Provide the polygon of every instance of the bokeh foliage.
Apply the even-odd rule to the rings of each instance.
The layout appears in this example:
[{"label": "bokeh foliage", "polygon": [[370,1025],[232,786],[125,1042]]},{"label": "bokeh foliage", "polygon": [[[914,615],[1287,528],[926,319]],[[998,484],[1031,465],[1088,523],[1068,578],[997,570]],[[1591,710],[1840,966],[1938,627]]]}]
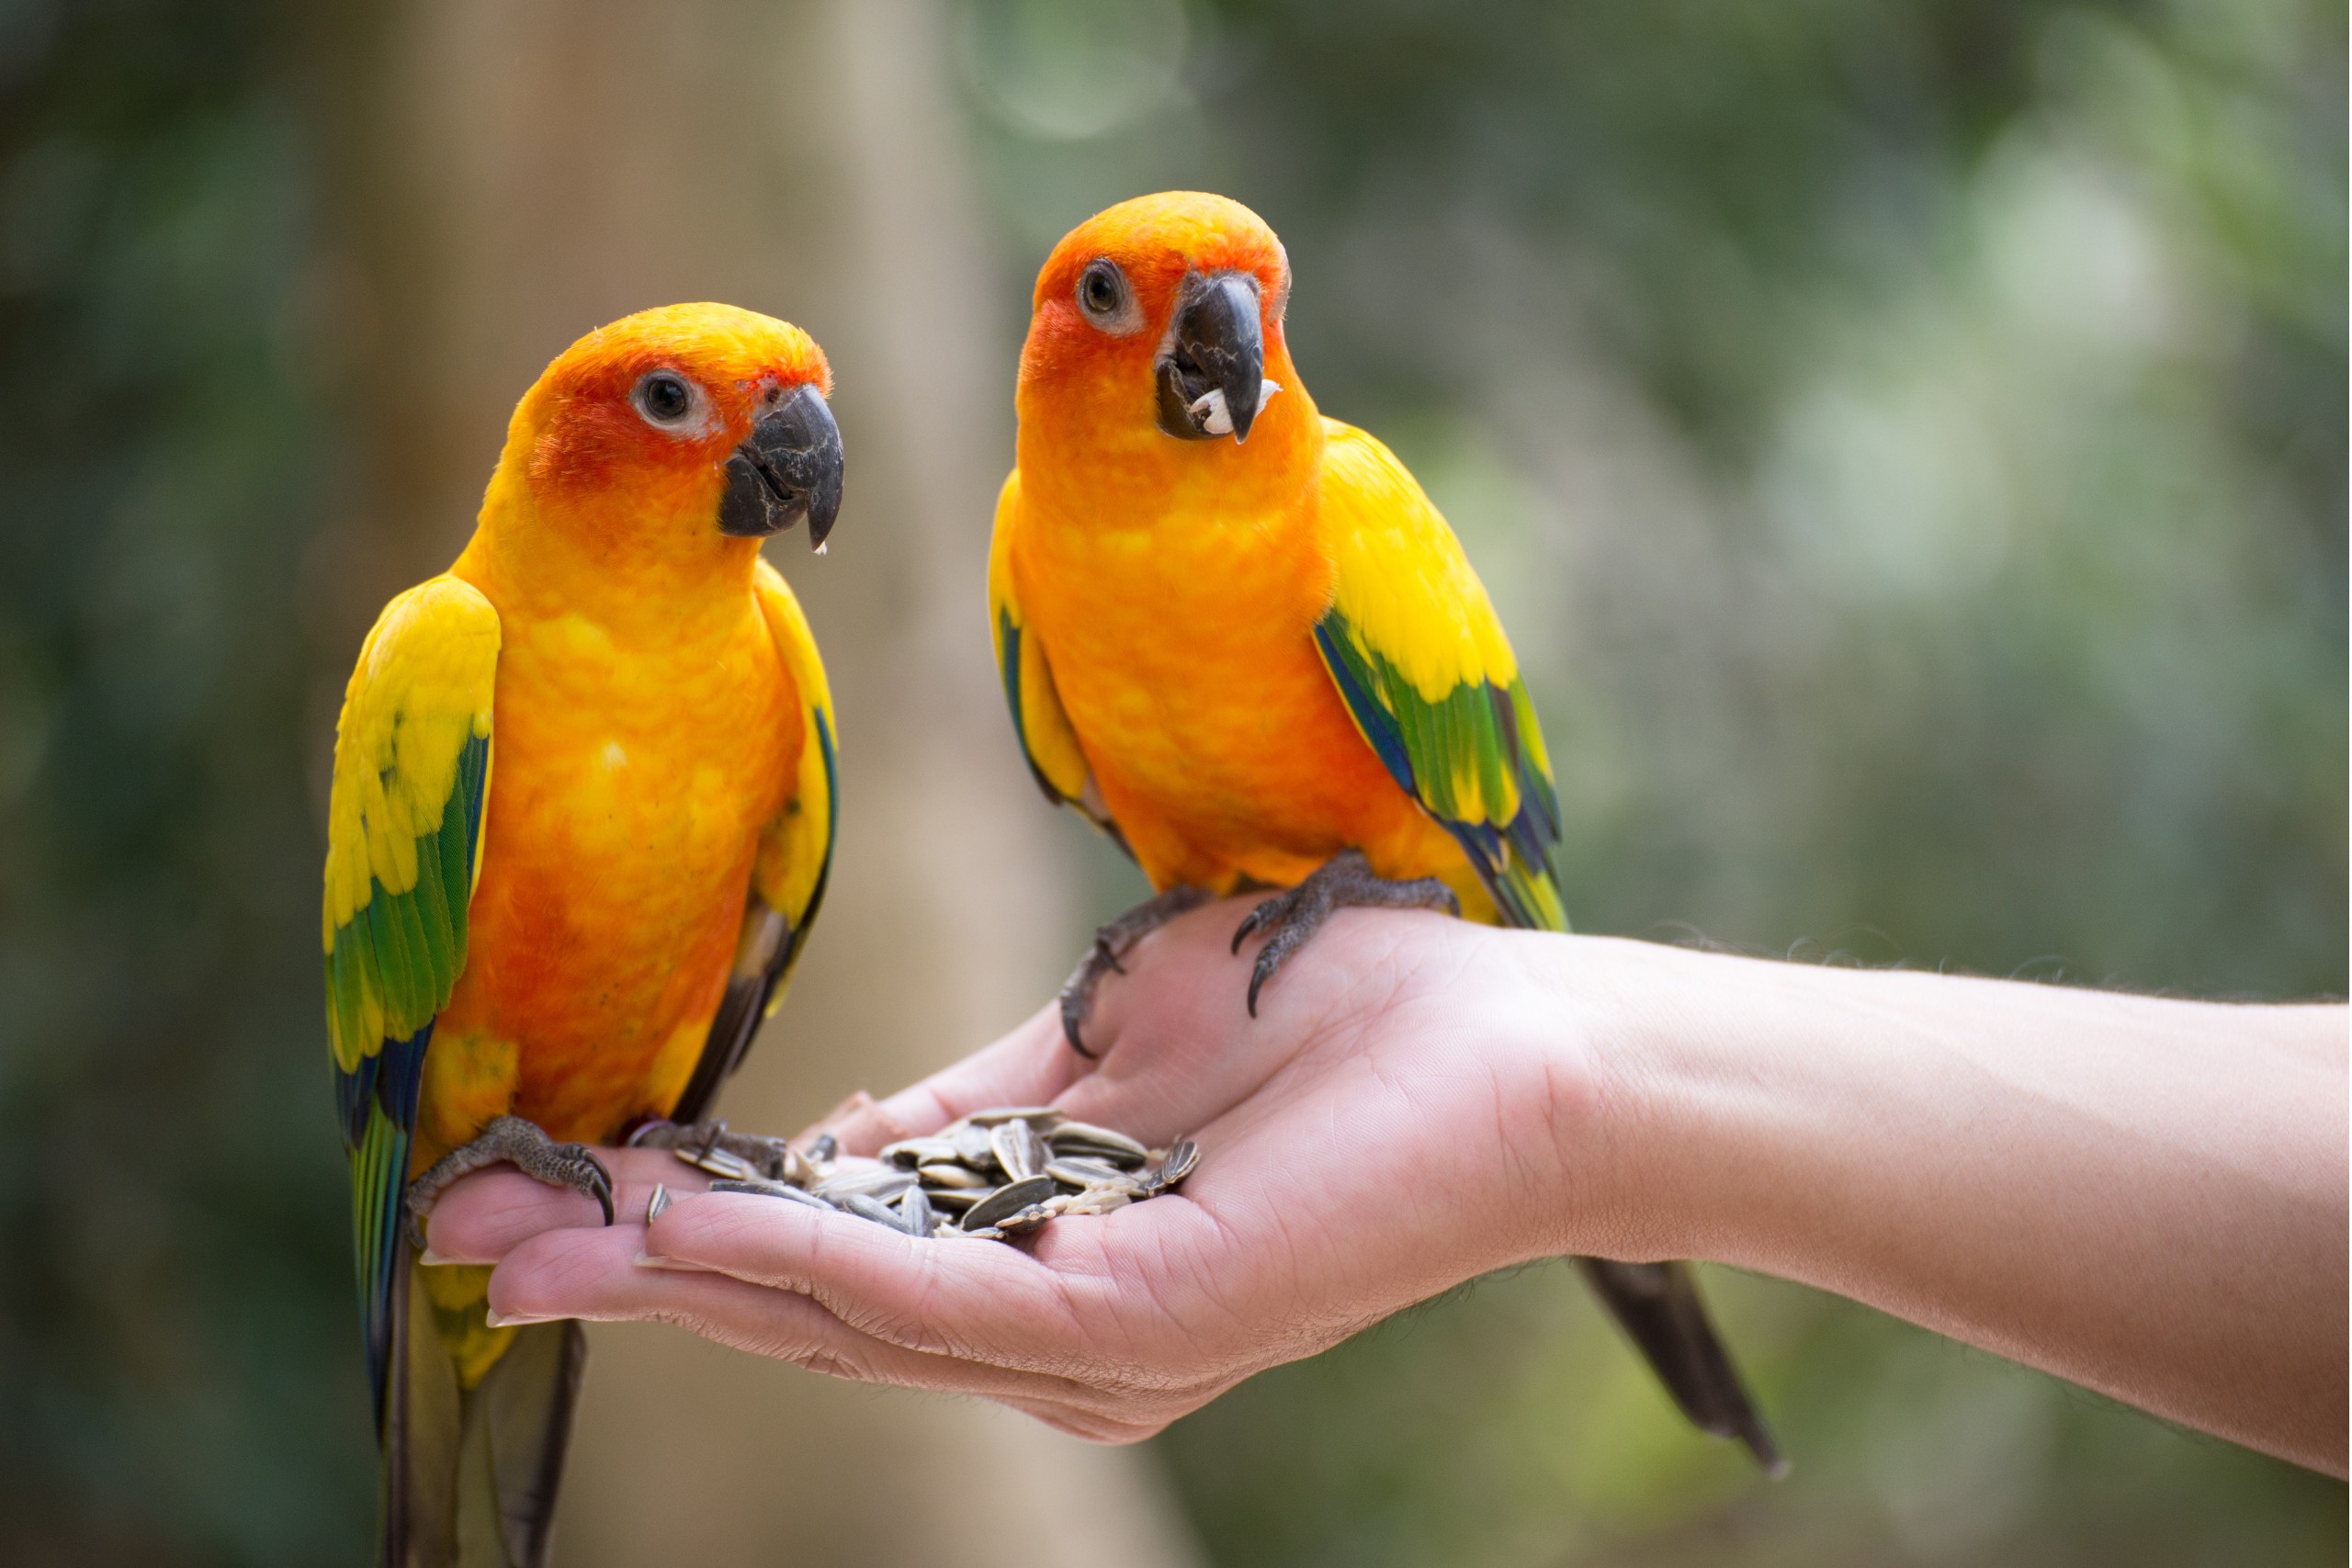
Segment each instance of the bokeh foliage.
[{"label": "bokeh foliage", "polygon": [[[969,0],[961,56],[1012,269],[1024,273],[1070,222],[1139,189],[1214,187],[1249,201],[1281,231],[1293,262],[1292,350],[1323,409],[1389,438],[1451,514],[1513,629],[1563,773],[1570,912],[1581,927],[1837,961],[1908,964],[2210,994],[2339,995],[2346,989],[2345,24],[2341,7],[2300,3],[1792,5],[1295,0]],[[1799,1466],[1779,1489],[1685,1433],[1562,1269],[1547,1267],[1459,1292],[1316,1360],[1263,1376],[1178,1427],[1161,1445],[1220,1563],[2335,1562],[2345,1550],[2345,1492],[1844,1303],[1774,1281],[1710,1275]],[[1101,858],[1099,908],[1132,897],[1130,873]]]},{"label": "bokeh foliage", "polygon": [[[1298,270],[1293,339],[1321,402],[1393,440],[1463,529],[1529,664],[1566,777],[1574,914],[1585,928],[2193,990],[2295,996],[2345,990],[2345,44],[2342,8],[2270,0],[2087,5],[1300,0],[970,0],[954,12],[976,143],[1015,280],[1069,223],[1120,196],[1176,184],[1227,189],[1277,222]],[[316,996],[316,696],[351,650],[304,636],[300,569],[341,470],[322,372],[339,336],[319,269],[322,133],[294,10],[256,0],[0,0],[0,1559],[12,1563],[293,1563],[360,1558],[371,1483]],[[1562,1270],[1488,1281],[1234,1393],[1161,1444],[1220,1562],[2338,1562],[2344,1489],[2161,1425],[1865,1312],[1764,1280],[1711,1279],[1801,1467],[1775,1491],[1680,1430]],[[1026,290],[1009,288],[998,334],[1015,340]],[[1106,863],[1099,902],[1132,892]]]},{"label": "bokeh foliage", "polygon": [[363,1398],[346,1372],[353,1348],[345,1213],[318,1062],[317,849],[307,781],[311,664],[294,606],[300,553],[317,525],[330,438],[303,381],[311,198],[307,128],[278,54],[284,18],[272,7],[212,0],[0,6],[0,1558],[13,1563],[317,1562],[361,1556],[372,1487]]}]

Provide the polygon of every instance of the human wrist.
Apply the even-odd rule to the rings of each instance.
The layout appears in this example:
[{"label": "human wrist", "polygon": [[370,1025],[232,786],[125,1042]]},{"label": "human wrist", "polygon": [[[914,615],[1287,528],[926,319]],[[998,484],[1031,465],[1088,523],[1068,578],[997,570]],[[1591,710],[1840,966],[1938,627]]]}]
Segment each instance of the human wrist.
[{"label": "human wrist", "polygon": [[1653,1156],[1641,1129],[1649,1120],[1651,1075],[1637,1060],[1653,1047],[1643,1005],[1647,982],[1638,944],[1542,932],[1487,932],[1497,963],[1479,990],[1488,1005],[1483,1029],[1503,1077],[1497,1098],[1505,1116],[1504,1161],[1491,1199],[1498,1210],[1521,1217],[1501,1242],[1517,1252],[1497,1263],[1575,1253],[1632,1258],[1639,1252]]},{"label": "human wrist", "polygon": [[1546,1105],[1557,1150],[1551,1206],[1559,1232],[1554,1250],[1633,1260],[1729,1256],[1743,1249],[1745,1228],[1763,1223],[1741,1197],[1753,1189],[1739,1168],[1758,1152],[1742,1146],[1777,1047],[1771,1022],[1787,1006],[1772,983],[1783,967],[1626,939],[1530,933],[1520,939],[1542,1016],[1541,1074],[1550,1088],[1530,1090]]}]

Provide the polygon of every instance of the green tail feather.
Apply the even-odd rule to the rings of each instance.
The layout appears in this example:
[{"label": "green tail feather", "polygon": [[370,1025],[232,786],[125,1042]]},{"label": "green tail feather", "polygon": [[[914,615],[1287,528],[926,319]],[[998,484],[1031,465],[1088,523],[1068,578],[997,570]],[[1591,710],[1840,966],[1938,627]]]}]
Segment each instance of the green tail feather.
[{"label": "green tail feather", "polygon": [[414,1253],[402,1242],[396,1344],[384,1429],[379,1568],[544,1568],[548,1561],[557,1494],[585,1360],[585,1334],[576,1322],[524,1326],[473,1390],[463,1389],[434,1308],[415,1273]]}]

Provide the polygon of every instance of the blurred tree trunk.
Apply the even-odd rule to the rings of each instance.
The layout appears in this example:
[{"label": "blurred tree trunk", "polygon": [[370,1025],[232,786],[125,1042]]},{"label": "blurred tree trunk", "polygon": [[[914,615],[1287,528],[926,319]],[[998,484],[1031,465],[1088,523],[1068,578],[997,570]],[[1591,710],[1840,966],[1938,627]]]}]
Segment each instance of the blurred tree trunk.
[{"label": "blurred tree trunk", "polygon": [[[795,320],[831,357],[851,464],[847,502],[828,558],[812,561],[797,532],[772,550],[807,603],[832,675],[842,727],[843,832],[828,906],[790,998],[723,1105],[737,1124],[790,1131],[859,1086],[883,1092],[984,1041],[1044,998],[1073,949],[1066,859],[1012,747],[991,672],[982,586],[993,492],[1010,456],[1012,346],[993,327],[1007,319],[978,232],[936,6],[908,0],[778,6],[717,0],[650,6],[616,0],[414,0],[322,40],[330,56],[333,220],[346,261],[327,280],[335,319],[345,321],[356,482],[304,575],[323,664],[339,671],[382,598],[448,561],[468,531],[513,402],[548,360],[582,331],[630,310],[676,299],[719,299]],[[853,1388],[657,1328],[600,1327],[558,1538],[565,1562],[629,1564],[723,1552],[730,1561],[954,1562],[963,1566],[1187,1562],[1193,1556],[1148,1461],[1135,1451],[1091,1449],[991,1405]],[[1003,1495],[1018,1512],[1049,1491],[1053,1529],[974,1529],[973,1501]]]}]

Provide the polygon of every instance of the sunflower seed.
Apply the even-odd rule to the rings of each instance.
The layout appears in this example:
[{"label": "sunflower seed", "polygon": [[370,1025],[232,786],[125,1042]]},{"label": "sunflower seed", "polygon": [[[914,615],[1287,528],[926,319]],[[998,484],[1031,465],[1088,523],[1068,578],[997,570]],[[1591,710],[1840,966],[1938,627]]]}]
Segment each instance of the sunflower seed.
[{"label": "sunflower seed", "polygon": [[786,1140],[753,1134],[729,1134],[727,1151],[750,1164],[756,1172],[770,1179],[784,1179],[791,1168],[793,1153]]},{"label": "sunflower seed", "polygon": [[1016,1181],[1028,1179],[1042,1173],[1051,1154],[1028,1120],[1017,1118],[997,1125],[991,1132],[991,1146],[998,1163],[1011,1179]]},{"label": "sunflower seed", "polygon": [[1120,1183],[1139,1192],[1141,1184],[1134,1178],[1112,1165],[1085,1157],[1072,1156],[1056,1159],[1048,1163],[1045,1168],[1046,1174],[1072,1189],[1083,1189],[1098,1183]]},{"label": "sunflower seed", "polygon": [[708,1190],[714,1192],[740,1192],[783,1199],[831,1211],[836,1206],[824,1199],[796,1186],[755,1179],[748,1180],[720,1179],[713,1181]]},{"label": "sunflower seed", "polygon": [[808,1158],[820,1163],[830,1163],[839,1156],[839,1142],[832,1134],[821,1134],[812,1142],[808,1153]]},{"label": "sunflower seed", "polygon": [[992,1194],[996,1188],[993,1184],[976,1189],[926,1189],[926,1196],[935,1208],[953,1213],[961,1213]]},{"label": "sunflower seed", "polygon": [[1033,1203],[1015,1213],[995,1221],[995,1227],[1007,1235],[1025,1234],[1036,1230],[1053,1217],[1053,1213],[1042,1204]]},{"label": "sunflower seed", "polygon": [[1058,1188],[1050,1177],[1038,1176],[1009,1183],[998,1189],[966,1213],[963,1223],[965,1230],[975,1230],[998,1224],[1001,1221],[1052,1196]]},{"label": "sunflower seed", "polygon": [[673,1152],[679,1160],[718,1177],[734,1179],[763,1179],[760,1172],[749,1162],[721,1148],[680,1147]]},{"label": "sunflower seed", "polygon": [[1145,1196],[1156,1196],[1171,1190],[1187,1177],[1197,1164],[1199,1152],[1196,1145],[1190,1138],[1178,1141],[1144,1178]]},{"label": "sunflower seed", "polygon": [[1047,1139],[1056,1154],[1091,1156],[1107,1160],[1129,1170],[1143,1164],[1149,1156],[1145,1145],[1115,1131],[1079,1122],[1065,1122],[1052,1130]]},{"label": "sunflower seed", "polygon": [[929,1189],[962,1189],[989,1188],[996,1184],[993,1178],[958,1163],[942,1161],[923,1164],[915,1168],[920,1180]]},{"label": "sunflower seed", "polygon": [[842,1195],[839,1206],[845,1212],[895,1230],[902,1228],[900,1214],[893,1207],[864,1193],[853,1192]]},{"label": "sunflower seed", "polygon": [[902,1228],[911,1236],[922,1237],[931,1235],[935,1221],[933,1207],[921,1187],[910,1187],[899,1200],[899,1214]]},{"label": "sunflower seed", "polygon": [[1131,1183],[1117,1185],[1107,1183],[1090,1187],[1077,1193],[1062,1195],[1067,1201],[1062,1212],[1072,1214],[1102,1214],[1123,1208],[1145,1195],[1139,1188]]},{"label": "sunflower seed", "polygon": [[887,1163],[894,1164],[903,1168],[914,1168],[925,1163],[952,1160],[957,1156],[954,1140],[942,1137],[921,1137],[902,1140],[885,1146],[877,1156]]},{"label": "sunflower seed", "polygon": [[977,1170],[988,1170],[994,1166],[994,1155],[988,1128],[967,1122],[955,1124],[947,1135],[955,1146],[956,1157],[964,1164]]},{"label": "sunflower seed", "polygon": [[665,1185],[657,1184],[649,1200],[645,1223],[649,1225],[671,1204],[672,1198]]},{"label": "sunflower seed", "polygon": [[852,1195],[865,1196],[886,1203],[893,1201],[918,1181],[914,1172],[882,1167],[838,1172],[818,1182],[811,1190],[820,1197],[837,1201]]},{"label": "sunflower seed", "polygon": [[1025,1120],[1041,1132],[1059,1126],[1066,1119],[1063,1113],[1049,1107],[998,1107],[971,1113],[964,1120],[973,1124],[989,1128],[1015,1120]]}]

